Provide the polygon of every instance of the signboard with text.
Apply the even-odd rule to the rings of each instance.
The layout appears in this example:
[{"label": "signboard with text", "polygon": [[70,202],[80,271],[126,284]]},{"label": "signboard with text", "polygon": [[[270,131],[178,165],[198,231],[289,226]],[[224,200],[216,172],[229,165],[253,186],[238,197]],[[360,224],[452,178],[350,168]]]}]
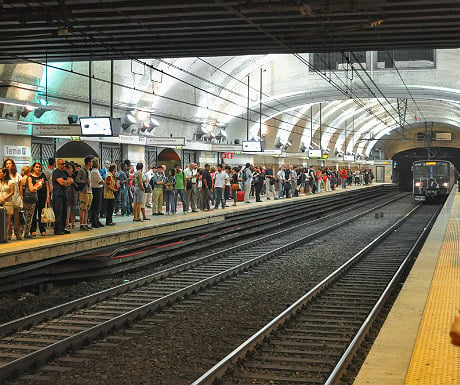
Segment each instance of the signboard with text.
[{"label": "signboard with text", "polygon": [[222,159],[233,159],[233,153],[222,153],[221,156]]},{"label": "signboard with text", "polygon": [[174,148],[177,146],[185,146],[185,138],[183,137],[159,137],[155,138],[147,138],[146,140],[146,144],[151,146],[164,147],[169,147]]},{"label": "signboard with text", "polygon": [[4,157],[19,158],[27,158],[31,157],[31,148],[32,147],[26,146],[5,145],[4,148]]},{"label": "signboard with text", "polygon": [[32,135],[37,136],[51,136],[55,137],[64,136],[82,136],[81,127],[78,125],[64,125],[46,124],[34,126],[32,131]]}]

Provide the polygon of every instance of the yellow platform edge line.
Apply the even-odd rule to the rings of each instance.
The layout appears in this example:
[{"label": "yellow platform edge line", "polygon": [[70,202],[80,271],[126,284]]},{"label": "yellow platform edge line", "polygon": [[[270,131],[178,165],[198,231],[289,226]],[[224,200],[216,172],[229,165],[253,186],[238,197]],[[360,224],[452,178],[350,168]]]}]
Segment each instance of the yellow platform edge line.
[{"label": "yellow platform edge line", "polygon": [[406,379],[405,385],[419,384],[428,385],[434,384],[445,385],[460,385],[460,372],[459,367],[460,349],[450,344],[449,329],[455,315],[458,311],[460,306],[460,199],[457,199],[454,203],[443,241],[424,313],[422,319]]},{"label": "yellow platform edge line", "polygon": [[448,223],[454,211],[459,212],[460,196],[453,191],[446,202],[422,249],[391,310],[355,380],[352,385],[401,385],[405,384],[406,379],[423,314],[427,303],[432,282],[434,277],[439,255],[441,251]]}]

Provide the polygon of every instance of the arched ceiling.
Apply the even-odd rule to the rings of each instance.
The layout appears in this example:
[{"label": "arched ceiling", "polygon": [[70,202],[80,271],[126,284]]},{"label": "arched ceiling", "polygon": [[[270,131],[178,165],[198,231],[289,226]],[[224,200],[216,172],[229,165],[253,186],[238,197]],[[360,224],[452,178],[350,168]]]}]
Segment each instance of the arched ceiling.
[{"label": "arched ceiling", "polygon": [[[128,62],[123,66],[119,81],[126,85],[117,96],[117,106],[129,109],[137,108],[187,122],[211,121],[224,123],[239,130],[235,135],[242,136],[249,120],[251,137],[258,137],[270,130],[268,148],[272,148],[279,141],[292,144],[290,151],[298,152],[300,147],[320,147],[334,151],[369,154],[379,139],[389,154],[403,133],[433,125],[460,131],[460,81],[458,77],[459,60],[460,12],[458,1],[393,0],[281,1],[264,0],[258,1],[182,0],[168,3],[152,0],[46,0],[42,1],[0,0],[0,63],[41,63],[41,70],[25,73],[18,81],[29,86],[30,101],[36,94],[33,88],[48,84],[50,72],[44,70],[43,63],[91,60],[97,64],[97,60],[122,59]],[[443,63],[437,62],[434,68],[372,74],[374,68],[360,68],[356,62],[353,71],[318,70],[312,67],[306,52],[356,52],[415,48],[451,48]],[[75,83],[71,91],[56,86],[55,95],[65,100],[85,99],[85,95],[74,95]],[[14,76],[5,72],[0,97],[8,96]],[[133,63],[149,69],[143,76],[133,73]],[[351,62],[355,61],[352,55],[345,55]],[[405,117],[401,121],[400,114],[403,108]]]}]

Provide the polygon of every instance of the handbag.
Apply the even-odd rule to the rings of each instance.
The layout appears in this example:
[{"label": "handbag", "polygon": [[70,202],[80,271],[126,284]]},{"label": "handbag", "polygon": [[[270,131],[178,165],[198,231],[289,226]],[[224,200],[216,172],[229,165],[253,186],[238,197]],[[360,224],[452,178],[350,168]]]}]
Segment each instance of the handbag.
[{"label": "handbag", "polygon": [[30,204],[35,203],[38,201],[38,197],[37,192],[31,192],[28,185],[28,181],[27,181],[24,187],[25,187],[23,191],[23,202],[26,203]]},{"label": "handbag", "polygon": [[235,183],[234,183],[231,185],[231,189],[235,191],[239,190],[239,184]]},{"label": "handbag", "polygon": [[47,202],[45,206],[42,210],[41,219],[42,224],[43,223],[48,223],[48,224],[56,222],[55,221],[55,215],[53,210],[49,205]]},{"label": "handbag", "polygon": [[25,215],[24,209],[23,211],[22,209],[19,213],[19,217],[20,225],[23,226],[26,224]]}]

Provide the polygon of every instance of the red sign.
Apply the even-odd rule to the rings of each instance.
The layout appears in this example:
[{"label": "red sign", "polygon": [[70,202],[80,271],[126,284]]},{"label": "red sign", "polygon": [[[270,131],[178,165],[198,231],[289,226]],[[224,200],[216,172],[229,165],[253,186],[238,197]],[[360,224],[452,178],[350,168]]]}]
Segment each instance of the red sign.
[{"label": "red sign", "polygon": [[221,156],[222,159],[233,159],[233,153],[222,153]]}]

